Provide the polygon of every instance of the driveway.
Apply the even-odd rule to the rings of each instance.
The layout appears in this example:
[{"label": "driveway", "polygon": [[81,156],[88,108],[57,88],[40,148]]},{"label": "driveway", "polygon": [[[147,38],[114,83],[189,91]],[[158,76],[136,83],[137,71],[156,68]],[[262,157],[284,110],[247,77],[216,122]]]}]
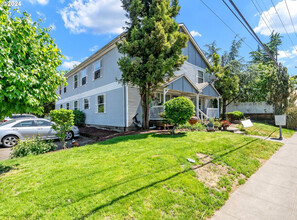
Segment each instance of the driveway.
[{"label": "driveway", "polygon": [[4,160],[9,159],[10,154],[10,150],[12,149],[8,148],[3,148],[0,144],[0,160]]},{"label": "driveway", "polygon": [[216,212],[212,219],[213,220],[229,220],[238,219],[243,220],[247,219],[260,220],[297,220],[297,143],[297,132],[293,137],[284,141],[284,146],[275,154],[253,175],[250,178],[247,182],[231,195],[229,199],[224,206],[220,210]]}]

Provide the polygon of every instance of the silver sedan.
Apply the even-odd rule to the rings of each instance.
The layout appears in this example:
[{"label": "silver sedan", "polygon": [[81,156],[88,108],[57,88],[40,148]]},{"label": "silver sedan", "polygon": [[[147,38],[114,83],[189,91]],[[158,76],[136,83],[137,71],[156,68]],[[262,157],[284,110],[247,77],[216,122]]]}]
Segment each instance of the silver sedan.
[{"label": "silver sedan", "polygon": [[[49,139],[57,139],[56,135],[56,131],[52,127],[52,122],[48,120],[44,119],[34,118],[29,119],[11,120],[0,125],[0,143],[5,147],[12,147],[16,145],[18,139],[23,140],[26,138],[30,138],[34,136],[40,136],[40,138],[48,140]],[[74,125],[71,131],[67,132],[66,136],[66,140],[70,140],[75,137],[79,137],[79,129]]]}]

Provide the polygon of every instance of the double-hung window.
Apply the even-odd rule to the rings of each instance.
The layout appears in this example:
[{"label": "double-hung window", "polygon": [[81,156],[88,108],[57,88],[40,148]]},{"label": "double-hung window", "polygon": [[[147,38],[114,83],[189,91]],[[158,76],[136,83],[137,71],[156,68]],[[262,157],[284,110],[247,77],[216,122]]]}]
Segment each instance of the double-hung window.
[{"label": "double-hung window", "polygon": [[74,88],[75,90],[78,86],[78,75],[76,75],[78,74],[74,75]]},{"label": "double-hung window", "polygon": [[102,67],[102,61],[101,59],[97,61],[94,63],[94,80],[95,80],[102,77],[102,69],[101,71]]},{"label": "double-hung window", "polygon": [[66,103],[66,109],[69,110],[70,108],[70,103]]},{"label": "double-hung window", "polygon": [[60,109],[64,108],[63,107],[62,103],[60,106]]},{"label": "double-hung window", "polygon": [[64,85],[64,93],[68,92],[67,91],[67,87],[68,86]]},{"label": "double-hung window", "polygon": [[203,83],[204,81],[204,73],[202,71],[198,71],[197,76],[197,83]]},{"label": "double-hung window", "polygon": [[81,73],[81,84],[84,85],[87,83],[87,78],[86,69],[84,69]]},{"label": "double-hung window", "polygon": [[97,113],[105,113],[105,97],[104,95],[101,95],[97,96]]},{"label": "double-hung window", "polygon": [[90,108],[90,106],[89,99],[87,98],[85,98],[83,103],[85,111],[86,110]]},{"label": "double-hung window", "polygon": [[59,93],[61,96],[62,92],[62,86],[59,86]]},{"label": "double-hung window", "polygon": [[78,103],[78,101],[74,101],[74,110],[79,110]]}]

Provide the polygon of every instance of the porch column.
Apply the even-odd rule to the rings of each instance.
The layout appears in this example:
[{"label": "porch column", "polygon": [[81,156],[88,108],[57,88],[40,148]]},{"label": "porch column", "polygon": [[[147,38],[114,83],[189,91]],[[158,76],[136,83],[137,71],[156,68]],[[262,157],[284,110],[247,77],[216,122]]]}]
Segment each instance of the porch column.
[{"label": "porch column", "polygon": [[199,114],[199,94],[197,94],[196,97],[196,113],[198,118],[200,119]]},{"label": "porch column", "polygon": [[217,103],[218,106],[218,118],[220,118],[220,98],[218,96],[217,101],[218,105]]},{"label": "porch column", "polygon": [[168,89],[166,88],[164,88],[163,93],[163,105],[164,111],[165,109],[166,95],[168,91]]}]

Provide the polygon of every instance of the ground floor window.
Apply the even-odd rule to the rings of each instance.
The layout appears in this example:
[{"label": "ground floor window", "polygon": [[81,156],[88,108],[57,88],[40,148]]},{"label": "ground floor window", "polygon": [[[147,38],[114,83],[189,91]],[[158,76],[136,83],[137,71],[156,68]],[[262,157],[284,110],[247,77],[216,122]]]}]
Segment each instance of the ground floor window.
[{"label": "ground floor window", "polygon": [[74,101],[74,110],[79,110],[78,105],[78,101]]},{"label": "ground floor window", "polygon": [[105,113],[105,95],[100,95],[98,96],[97,97],[97,113]]},{"label": "ground floor window", "polygon": [[84,99],[84,108],[85,110],[89,109],[90,106],[89,99]]},{"label": "ground floor window", "polygon": [[66,109],[69,110],[70,108],[70,103],[66,103]]},{"label": "ground floor window", "polygon": [[60,109],[64,108],[63,107],[62,103],[60,106]]}]

